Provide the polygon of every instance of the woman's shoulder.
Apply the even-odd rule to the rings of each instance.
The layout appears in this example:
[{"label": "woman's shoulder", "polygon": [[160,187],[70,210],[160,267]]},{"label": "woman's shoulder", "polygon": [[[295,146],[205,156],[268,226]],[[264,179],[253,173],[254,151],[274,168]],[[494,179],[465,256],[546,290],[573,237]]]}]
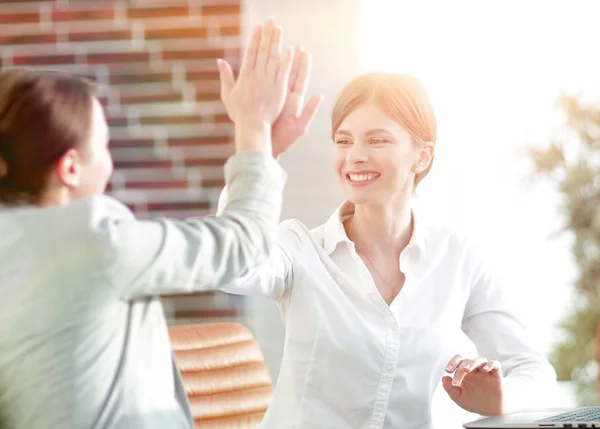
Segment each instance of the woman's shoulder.
[{"label": "woman's shoulder", "polygon": [[279,232],[280,242],[282,238],[287,241],[304,242],[310,238],[310,231],[304,223],[297,219],[286,219],[280,223],[279,228]]},{"label": "woman's shoulder", "polygon": [[427,252],[431,257],[438,256],[433,259],[445,259],[449,258],[454,260],[458,259],[467,261],[472,253],[475,246],[473,238],[464,228],[450,225],[436,223],[438,224],[427,224],[423,233],[426,242]]},{"label": "woman's shoulder", "polygon": [[467,232],[462,229],[455,226],[440,224],[429,224],[426,228],[426,232],[428,240],[435,243],[442,243],[446,245],[450,245],[462,247],[467,245],[470,241]]}]

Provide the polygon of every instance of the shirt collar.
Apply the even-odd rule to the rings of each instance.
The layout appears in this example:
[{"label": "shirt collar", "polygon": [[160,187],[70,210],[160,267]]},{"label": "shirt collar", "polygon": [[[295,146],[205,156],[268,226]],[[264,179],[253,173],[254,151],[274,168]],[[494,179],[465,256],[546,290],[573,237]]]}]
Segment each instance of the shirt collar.
[{"label": "shirt collar", "polygon": [[[343,222],[354,213],[355,205],[349,201],[346,201],[341,204],[324,225],[324,249],[330,256],[339,244],[345,242],[349,244],[353,244],[348,237],[344,226]],[[426,257],[427,237],[426,225],[422,222],[423,219],[412,208],[413,228],[413,232],[407,248],[414,247],[418,249],[422,258]]]}]

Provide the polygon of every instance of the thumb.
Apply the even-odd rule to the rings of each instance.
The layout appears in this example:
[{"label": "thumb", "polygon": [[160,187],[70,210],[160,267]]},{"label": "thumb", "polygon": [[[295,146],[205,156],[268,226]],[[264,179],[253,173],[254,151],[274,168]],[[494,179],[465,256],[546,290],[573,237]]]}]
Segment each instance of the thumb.
[{"label": "thumb", "polygon": [[298,122],[305,131],[309,128],[310,124],[314,118],[323,99],[323,96],[313,96],[307,103],[303,110],[298,118]]},{"label": "thumb", "polygon": [[452,385],[452,377],[446,376],[445,375],[442,379],[442,384],[444,389],[453,401],[455,401],[459,398],[460,398],[462,391],[461,387],[455,386]]},{"label": "thumb", "polygon": [[222,99],[226,98],[234,86],[235,82],[232,69],[230,65],[224,60],[218,58],[217,62],[218,66],[221,85],[221,92],[220,94]]}]

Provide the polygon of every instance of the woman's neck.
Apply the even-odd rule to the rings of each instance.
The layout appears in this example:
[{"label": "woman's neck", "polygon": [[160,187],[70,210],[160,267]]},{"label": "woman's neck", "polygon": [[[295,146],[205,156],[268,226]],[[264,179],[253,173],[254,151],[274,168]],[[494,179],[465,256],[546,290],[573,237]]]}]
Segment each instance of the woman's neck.
[{"label": "woman's neck", "polygon": [[412,215],[409,196],[405,198],[399,198],[394,201],[360,205],[356,205],[354,215],[345,222],[346,231],[348,236],[355,244],[358,251],[375,257],[392,254],[399,257],[400,253],[409,244],[412,234]]}]

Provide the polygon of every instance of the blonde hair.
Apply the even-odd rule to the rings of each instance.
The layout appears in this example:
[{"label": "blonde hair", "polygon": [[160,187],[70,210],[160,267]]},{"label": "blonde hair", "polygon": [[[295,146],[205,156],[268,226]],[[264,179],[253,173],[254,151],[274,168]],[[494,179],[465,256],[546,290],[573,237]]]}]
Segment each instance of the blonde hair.
[{"label": "blonde hair", "polygon": [[[374,103],[407,130],[415,143],[432,142],[435,146],[437,129],[434,110],[427,92],[421,83],[415,78],[406,74],[397,74],[378,72],[373,72],[358,76],[344,87],[339,95],[332,112],[332,137],[348,114],[361,105],[368,103]],[[415,178],[415,187],[429,172],[433,163],[433,157],[431,162],[425,170],[417,174]]]}]

